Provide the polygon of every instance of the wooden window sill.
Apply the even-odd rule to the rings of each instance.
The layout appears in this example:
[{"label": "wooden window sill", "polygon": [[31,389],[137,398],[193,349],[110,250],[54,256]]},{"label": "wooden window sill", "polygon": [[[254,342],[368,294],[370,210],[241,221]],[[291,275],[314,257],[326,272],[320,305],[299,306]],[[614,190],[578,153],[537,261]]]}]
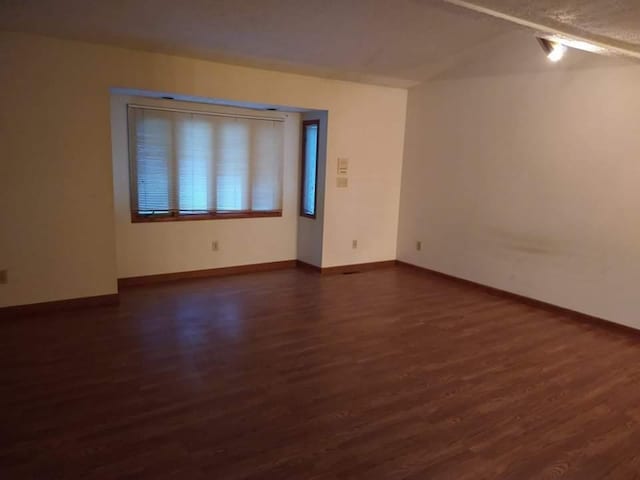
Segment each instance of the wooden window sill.
[{"label": "wooden window sill", "polygon": [[148,223],[161,222],[184,221],[209,220],[237,219],[246,218],[255,218],[282,217],[282,211],[260,211],[242,212],[227,212],[223,213],[219,212],[214,213],[192,214],[178,214],[148,215],[140,214],[132,211],[131,218],[131,223]]}]

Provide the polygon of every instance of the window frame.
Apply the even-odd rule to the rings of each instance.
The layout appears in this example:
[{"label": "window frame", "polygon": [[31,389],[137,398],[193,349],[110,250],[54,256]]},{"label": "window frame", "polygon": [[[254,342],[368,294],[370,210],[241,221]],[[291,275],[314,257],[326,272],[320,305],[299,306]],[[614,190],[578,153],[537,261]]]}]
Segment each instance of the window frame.
[{"label": "window frame", "polygon": [[223,211],[196,213],[191,214],[187,213],[146,214],[141,214],[134,211],[131,212],[131,223],[138,223],[164,222],[175,221],[217,220],[229,219],[283,217],[282,210],[275,210],[273,211],[231,211],[227,212]]},{"label": "window frame", "polygon": [[[318,168],[320,137],[320,119],[314,119],[312,120],[306,120],[302,122],[302,136],[301,167],[300,204],[299,215],[306,218],[317,219]],[[306,213],[304,209],[306,170],[306,164],[307,160],[306,156],[307,136],[307,131],[306,127],[310,125],[316,125],[318,133],[316,137],[316,143],[315,182],[315,186],[313,204],[313,214]]]},{"label": "window frame", "polygon": [[[230,113],[193,109],[175,108],[137,102],[130,102],[126,104],[127,116],[126,128],[127,128],[129,175],[129,188],[131,223],[147,223],[179,221],[217,220],[249,218],[267,218],[283,216],[283,204],[279,210],[240,210],[228,211],[222,210],[192,213],[182,213],[175,211],[147,214],[139,212],[136,200],[138,193],[136,156],[132,153],[135,147],[134,130],[132,126],[132,110],[136,108],[171,111],[225,117],[244,118],[256,118],[256,116],[239,113]],[[264,120],[284,121],[265,117]],[[281,188],[285,188],[282,183]],[[282,161],[284,165],[284,157]]]}]

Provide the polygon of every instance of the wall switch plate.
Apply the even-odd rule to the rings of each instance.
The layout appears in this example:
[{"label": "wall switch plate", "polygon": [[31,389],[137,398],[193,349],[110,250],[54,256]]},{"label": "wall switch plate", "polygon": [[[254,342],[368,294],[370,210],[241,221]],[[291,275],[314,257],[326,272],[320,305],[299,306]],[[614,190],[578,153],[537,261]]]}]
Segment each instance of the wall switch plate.
[{"label": "wall switch plate", "polygon": [[339,188],[347,188],[348,186],[348,178],[344,177],[337,177],[336,180],[336,186]]},{"label": "wall switch plate", "polygon": [[358,240],[352,240],[352,248],[355,249],[357,248],[358,244]]},{"label": "wall switch plate", "polygon": [[347,158],[338,158],[337,170],[337,174],[340,175],[347,175],[348,173],[348,169],[349,159]]},{"label": "wall switch plate", "polygon": [[422,243],[421,241],[417,241],[416,244],[416,249],[417,251],[421,251],[422,249]]},{"label": "wall switch plate", "polygon": [[218,251],[219,249],[219,245],[217,240],[213,240],[215,241],[212,241],[211,246],[212,251]]},{"label": "wall switch plate", "polygon": [[0,284],[7,284],[8,282],[8,271],[6,270],[0,270]]}]

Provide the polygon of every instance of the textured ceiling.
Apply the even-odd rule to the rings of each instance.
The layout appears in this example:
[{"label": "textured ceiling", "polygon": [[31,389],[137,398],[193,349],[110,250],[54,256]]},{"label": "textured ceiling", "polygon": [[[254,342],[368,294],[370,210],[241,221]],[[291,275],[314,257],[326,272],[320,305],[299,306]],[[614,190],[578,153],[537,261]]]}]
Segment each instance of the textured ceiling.
[{"label": "textured ceiling", "polygon": [[196,57],[226,62],[329,77],[405,87],[423,81],[465,51],[513,29],[508,23],[446,4],[440,0],[163,0],[0,0],[0,29],[35,33]]},{"label": "textured ceiling", "polygon": [[614,48],[619,53],[640,57],[640,1],[635,0],[445,0],[452,4],[461,5],[473,9],[478,7],[488,13],[523,24],[531,23],[537,25],[541,31],[550,30],[561,32],[569,36],[575,36]]},{"label": "textured ceiling", "polygon": [[533,33],[527,22],[535,23],[534,30],[552,29],[613,45],[640,56],[640,2],[636,0],[539,0],[533,1],[513,0],[228,0],[0,0],[0,29],[33,33],[194,57],[333,78],[404,87],[426,81],[469,59],[474,53],[518,31]]}]

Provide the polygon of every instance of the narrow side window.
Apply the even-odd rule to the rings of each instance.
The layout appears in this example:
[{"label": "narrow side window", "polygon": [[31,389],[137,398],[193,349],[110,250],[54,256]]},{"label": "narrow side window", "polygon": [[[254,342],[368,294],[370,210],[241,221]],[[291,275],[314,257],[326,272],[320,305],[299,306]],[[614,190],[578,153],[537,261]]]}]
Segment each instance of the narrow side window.
[{"label": "narrow side window", "polygon": [[302,173],[301,180],[301,202],[300,215],[305,217],[316,218],[316,196],[318,161],[318,150],[319,132],[320,124],[319,120],[303,121],[302,136],[302,162],[301,169]]}]

